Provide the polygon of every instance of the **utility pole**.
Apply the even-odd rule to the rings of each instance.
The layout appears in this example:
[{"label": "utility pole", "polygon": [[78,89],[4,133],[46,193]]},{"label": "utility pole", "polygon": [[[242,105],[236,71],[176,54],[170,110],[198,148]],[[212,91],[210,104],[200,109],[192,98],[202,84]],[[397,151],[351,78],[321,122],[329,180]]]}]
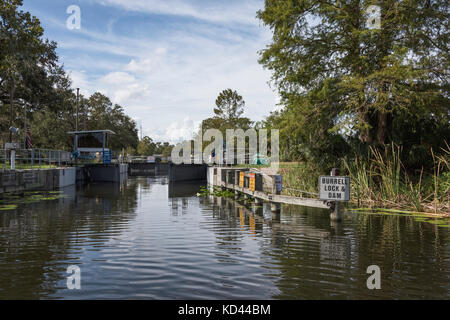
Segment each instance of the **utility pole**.
[{"label": "utility pole", "polygon": [[[13,118],[14,100],[14,94],[15,80],[13,75],[12,80],[12,84],[10,87],[10,128],[14,127],[13,126]],[[10,129],[9,140],[9,142],[12,143],[12,133]]]},{"label": "utility pole", "polygon": [[79,104],[79,92],[80,88],[77,88],[77,94],[76,109],[76,130],[74,131],[78,131],[78,120]]}]

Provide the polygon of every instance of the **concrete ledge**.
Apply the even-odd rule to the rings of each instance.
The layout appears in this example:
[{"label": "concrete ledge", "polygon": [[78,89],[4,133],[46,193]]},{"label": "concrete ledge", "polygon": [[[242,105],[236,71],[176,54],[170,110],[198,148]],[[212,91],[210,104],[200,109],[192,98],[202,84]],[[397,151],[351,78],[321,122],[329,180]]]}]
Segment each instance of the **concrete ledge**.
[{"label": "concrete ledge", "polygon": [[0,193],[33,190],[53,190],[75,184],[76,174],[76,168],[57,168],[55,169],[43,169],[21,170],[8,170],[0,171]]}]

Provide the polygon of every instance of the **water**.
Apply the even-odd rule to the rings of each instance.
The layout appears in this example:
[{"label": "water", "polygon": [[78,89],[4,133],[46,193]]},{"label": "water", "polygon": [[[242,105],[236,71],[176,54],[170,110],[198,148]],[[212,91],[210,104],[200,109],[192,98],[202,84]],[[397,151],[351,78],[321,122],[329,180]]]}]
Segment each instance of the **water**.
[{"label": "water", "polygon": [[[65,189],[66,198],[33,204],[23,204],[13,211],[0,211],[0,299],[293,299],[447,299],[450,291],[450,258],[448,229],[417,221],[410,217],[361,214],[345,214],[343,224],[332,224],[327,211],[307,208],[283,206],[281,215],[272,217],[269,208],[245,207],[229,199],[196,197],[200,184],[169,185],[166,177],[131,178],[124,184],[94,184],[84,187]],[[381,290],[368,290],[366,284],[369,274],[365,273],[369,265],[378,265],[381,270]],[[67,270],[71,264],[81,267],[81,290],[67,290]]]}]

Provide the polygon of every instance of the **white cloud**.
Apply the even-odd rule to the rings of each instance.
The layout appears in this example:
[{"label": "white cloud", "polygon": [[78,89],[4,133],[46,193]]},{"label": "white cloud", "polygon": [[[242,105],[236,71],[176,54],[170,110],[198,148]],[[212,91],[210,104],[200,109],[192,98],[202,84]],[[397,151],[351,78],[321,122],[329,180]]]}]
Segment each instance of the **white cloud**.
[{"label": "white cloud", "polygon": [[173,144],[176,144],[184,140],[188,140],[193,138],[194,133],[197,132],[201,124],[201,121],[195,121],[188,116],[180,121],[174,121],[168,125],[166,129],[156,128],[151,128],[143,129],[145,135],[149,136],[155,141],[165,142],[169,142]]},{"label": "white cloud", "polygon": [[167,49],[162,47],[158,47],[151,55],[151,57],[145,56],[146,57],[141,57],[137,59],[132,59],[129,64],[125,68],[125,70],[136,73],[141,74],[149,73],[151,72],[155,72],[156,70],[163,62],[164,57],[167,53]]},{"label": "white cloud", "polygon": [[125,72],[112,72],[101,78],[100,81],[107,84],[112,85],[118,85],[123,86],[121,85],[133,83],[137,80],[136,79],[135,77]]},{"label": "white cloud", "polygon": [[96,84],[98,88],[102,88],[105,93],[110,97],[114,103],[122,104],[127,103],[132,103],[138,101],[142,99],[147,99],[150,91],[150,86],[143,81],[138,79],[129,73],[119,71],[110,73],[100,78]]},{"label": "white cloud", "polygon": [[[267,85],[271,73],[258,64],[258,51],[264,48],[270,40],[271,34],[269,30],[259,26],[255,16],[257,10],[263,5],[263,1],[238,1],[224,2],[208,1],[207,5],[202,1],[185,1],[179,6],[177,0],[161,1],[138,1],[104,0],[103,4],[136,11],[191,17],[188,21],[184,19],[177,19],[159,30],[164,36],[139,28],[139,21],[127,32],[119,33],[112,23],[108,27],[103,33],[94,29],[83,29],[75,36],[59,41],[60,47],[69,54],[65,58],[72,62],[74,85],[79,86],[84,95],[99,91],[109,96],[114,103],[121,104],[129,116],[141,119],[144,132],[156,140],[176,142],[191,135],[195,124],[212,115],[215,100],[220,91],[229,88],[236,90],[243,96],[246,103],[246,116],[256,121],[268,115],[275,105],[276,95]],[[121,20],[122,11],[114,20],[114,24],[121,25]],[[145,20],[153,18],[149,15]]]},{"label": "white cloud", "polygon": [[80,93],[85,96],[89,96],[90,94],[89,89],[87,89],[91,87],[91,84],[89,83],[88,76],[85,71],[79,70],[81,71],[75,70],[68,70],[67,72],[70,77],[72,81],[72,86],[75,90],[75,88],[80,88]]},{"label": "white cloud", "polygon": [[255,17],[257,11],[261,6],[262,1],[254,0],[248,0],[244,1],[238,0],[216,1],[184,0],[186,1],[176,0],[167,0],[163,1],[159,0],[97,0],[97,2],[107,6],[117,6],[126,10],[156,14],[172,15],[193,18],[216,23],[229,23],[256,24]]}]

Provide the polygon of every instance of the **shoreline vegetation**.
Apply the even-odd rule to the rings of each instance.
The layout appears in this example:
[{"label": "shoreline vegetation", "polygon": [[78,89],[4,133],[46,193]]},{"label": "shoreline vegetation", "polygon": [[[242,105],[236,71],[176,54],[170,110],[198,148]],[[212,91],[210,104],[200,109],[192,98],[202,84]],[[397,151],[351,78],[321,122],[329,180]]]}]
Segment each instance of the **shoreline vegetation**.
[{"label": "shoreline vegetation", "polygon": [[[422,169],[418,172],[408,172],[401,160],[402,147],[392,144],[385,148],[384,152],[371,148],[369,153],[366,157],[356,156],[351,160],[342,159],[341,171],[342,175],[348,175],[351,179],[351,199],[349,203],[350,207],[363,208],[378,211],[404,213],[419,213],[442,217],[450,217],[450,146],[437,153],[430,149],[434,162],[431,170]],[[299,195],[300,190],[317,194],[319,170],[313,164],[305,162],[282,162],[279,171],[283,178],[283,193],[287,195]]]}]

